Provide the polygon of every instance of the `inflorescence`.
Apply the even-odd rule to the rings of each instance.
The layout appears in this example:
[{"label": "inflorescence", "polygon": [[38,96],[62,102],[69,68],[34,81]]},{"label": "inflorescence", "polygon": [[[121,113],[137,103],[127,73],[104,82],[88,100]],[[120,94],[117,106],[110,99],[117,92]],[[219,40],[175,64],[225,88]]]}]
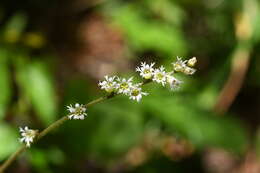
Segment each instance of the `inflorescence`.
[{"label": "inflorescence", "polygon": [[[159,66],[161,67],[157,68],[154,67],[155,63],[147,64],[146,62],[142,62],[140,66],[136,68],[136,71],[139,72],[139,75],[146,80],[148,80],[153,81],[162,85],[163,86],[169,85],[171,90],[175,90],[179,88],[179,87],[182,82],[175,77],[174,78],[174,73],[181,72],[187,75],[191,75],[195,73],[196,70],[193,68],[195,65],[197,61],[198,60],[194,57],[188,60],[183,61],[181,58],[177,57],[177,61],[171,64],[173,65],[173,71],[166,72],[164,66]],[[123,94],[130,97],[129,98],[137,101],[138,102],[141,100],[142,96],[145,96],[149,94],[145,92],[143,92],[141,87],[143,83],[139,83],[135,84],[133,82],[133,77],[128,78],[130,79],[121,78],[117,76],[105,76],[105,80],[99,82],[99,87],[109,93],[122,94]]]},{"label": "inflorescence", "polygon": [[[172,63],[173,67],[173,71],[166,71],[164,66],[160,66],[158,69],[154,67],[155,63],[147,64],[146,62],[142,62],[140,66],[136,68],[136,72],[138,72],[141,77],[147,81],[153,81],[160,84],[165,87],[167,84],[171,90],[175,90],[179,88],[182,82],[174,76],[175,73],[180,72],[185,74],[190,75],[194,74],[196,70],[193,67],[196,65],[197,59],[194,57],[188,60],[183,60],[177,56],[177,61]],[[143,98],[141,97],[149,94],[142,91],[143,83],[133,83],[133,77],[128,78],[130,79],[122,78],[115,76],[105,76],[103,81],[100,81],[98,84],[100,88],[110,94],[116,94],[114,95],[122,94],[128,96],[129,98],[138,102]],[[83,105],[76,102],[75,106],[70,105],[66,107],[69,112],[68,119],[78,119],[83,120],[87,115],[87,109],[86,105]],[[26,125],[25,129],[21,128],[20,129],[21,136],[20,141],[25,143],[28,148],[30,145],[34,140],[39,131],[30,129]]]}]

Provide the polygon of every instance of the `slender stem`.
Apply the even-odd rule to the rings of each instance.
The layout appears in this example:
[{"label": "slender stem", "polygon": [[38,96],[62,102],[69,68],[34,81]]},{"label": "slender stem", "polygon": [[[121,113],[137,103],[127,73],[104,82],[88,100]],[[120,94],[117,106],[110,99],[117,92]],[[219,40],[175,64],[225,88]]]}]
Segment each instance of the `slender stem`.
[{"label": "slender stem", "polygon": [[[53,123],[46,128],[37,135],[37,140],[41,139],[43,137],[53,130],[57,128],[62,125],[62,124],[68,120],[68,116],[63,116],[63,117]],[[26,147],[25,145],[24,145],[20,148],[7,159],[0,167],[0,173],[3,173],[8,166],[13,162],[14,162],[19,155],[24,151],[25,151]],[[115,96],[114,92],[109,95],[104,97],[101,97],[86,104],[86,107],[89,107],[106,100],[111,98]]]},{"label": "slender stem", "polygon": [[[53,130],[57,128],[62,125],[62,124],[68,120],[68,116],[63,116],[63,117],[53,123],[46,128],[37,135],[37,141],[46,135]],[[25,151],[26,147],[24,144],[21,148],[20,148],[7,159],[0,167],[0,173],[3,173],[8,166],[14,161],[15,161],[18,156],[24,151]],[[116,96],[117,96],[113,91],[112,93],[106,96],[102,97],[99,98],[90,102],[85,105],[87,107],[89,107],[104,101],[112,98]],[[151,82],[151,80],[145,80],[142,85],[144,85]]]},{"label": "slender stem", "polygon": [[15,161],[18,156],[26,149],[26,146],[24,145],[21,147],[14,153],[8,158],[9,159],[5,161],[0,168],[0,173],[3,173],[6,168],[14,161]]},{"label": "slender stem", "polygon": [[114,92],[113,94],[112,92],[110,95],[103,97],[101,97],[88,103],[85,105],[87,108],[98,103],[102,102],[115,96]]},{"label": "slender stem", "polygon": [[64,122],[68,120],[68,117],[67,116],[63,116],[63,117],[53,123],[41,132],[38,134],[38,138],[37,138],[38,140],[45,136],[47,134],[51,131],[63,124]]}]

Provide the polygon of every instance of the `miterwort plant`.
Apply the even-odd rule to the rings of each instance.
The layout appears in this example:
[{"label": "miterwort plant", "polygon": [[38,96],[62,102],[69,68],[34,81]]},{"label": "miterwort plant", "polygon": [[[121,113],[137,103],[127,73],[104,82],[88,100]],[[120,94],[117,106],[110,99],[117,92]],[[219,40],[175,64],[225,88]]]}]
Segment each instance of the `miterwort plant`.
[{"label": "miterwort plant", "polygon": [[84,120],[87,115],[87,111],[89,107],[93,105],[114,97],[118,95],[124,95],[135,101],[140,102],[143,96],[147,96],[149,93],[142,91],[142,86],[148,83],[153,82],[160,84],[164,87],[169,86],[170,90],[174,90],[178,89],[183,82],[178,79],[174,76],[177,72],[185,74],[190,75],[194,74],[196,70],[193,68],[198,60],[194,57],[188,60],[183,60],[177,56],[177,61],[172,63],[173,67],[171,71],[166,71],[166,68],[163,66],[156,68],[154,62],[149,64],[143,61],[140,66],[135,69],[144,80],[142,83],[134,83],[133,77],[128,78],[128,79],[117,76],[105,76],[103,80],[98,83],[98,86],[103,90],[108,93],[108,95],[97,99],[92,101],[87,104],[83,104],[75,103],[77,104],[67,106],[68,114],[60,119],[53,123],[41,132],[35,129],[31,129],[26,126],[24,128],[20,127],[21,139],[20,137],[19,141],[25,144],[14,153],[1,165],[0,169],[0,173],[1,173],[22,153],[25,149],[30,147],[35,142],[40,139],[51,131],[57,128],[67,120]]}]

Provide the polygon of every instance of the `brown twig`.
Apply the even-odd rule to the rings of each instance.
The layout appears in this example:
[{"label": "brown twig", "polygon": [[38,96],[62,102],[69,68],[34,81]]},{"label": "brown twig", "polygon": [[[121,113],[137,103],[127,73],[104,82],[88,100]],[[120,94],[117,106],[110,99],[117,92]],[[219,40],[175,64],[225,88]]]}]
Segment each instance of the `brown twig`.
[{"label": "brown twig", "polygon": [[214,108],[214,111],[220,114],[222,114],[226,112],[229,108],[235,99],[239,92],[243,84],[244,79],[249,65],[250,56],[250,52],[249,49],[238,49],[235,53],[233,59],[231,69],[231,71],[228,79],[220,93],[216,104]]}]

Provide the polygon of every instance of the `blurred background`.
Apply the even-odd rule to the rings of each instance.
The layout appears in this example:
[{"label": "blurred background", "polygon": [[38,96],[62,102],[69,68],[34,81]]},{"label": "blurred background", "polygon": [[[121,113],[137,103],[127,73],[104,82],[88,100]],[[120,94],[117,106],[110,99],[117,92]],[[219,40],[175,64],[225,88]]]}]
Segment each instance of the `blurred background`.
[{"label": "blurred background", "polygon": [[165,65],[168,69],[172,68],[170,63],[176,60],[176,56],[190,58],[194,56],[198,58],[197,73],[193,76],[178,76],[184,83],[179,91],[174,92],[155,84],[149,84],[143,89],[151,94],[142,99],[141,103],[136,103],[123,96],[108,101],[89,108],[87,118],[83,121],[70,121],[27,150],[7,171],[11,173],[52,173],[56,172],[127,173],[187,172],[210,173],[260,173],[258,157],[260,150],[260,91],[260,50],[260,12],[258,0],[108,0],[37,0],[16,1],[12,0],[1,0],[0,5],[0,162],[2,162],[21,145],[18,141],[18,127],[27,125],[32,128],[43,129],[52,122],[67,114],[66,105],[78,102],[86,103],[105,94],[97,86],[98,81],[105,75],[135,76],[136,81],[141,80],[133,70],[142,61],[153,62]]}]

